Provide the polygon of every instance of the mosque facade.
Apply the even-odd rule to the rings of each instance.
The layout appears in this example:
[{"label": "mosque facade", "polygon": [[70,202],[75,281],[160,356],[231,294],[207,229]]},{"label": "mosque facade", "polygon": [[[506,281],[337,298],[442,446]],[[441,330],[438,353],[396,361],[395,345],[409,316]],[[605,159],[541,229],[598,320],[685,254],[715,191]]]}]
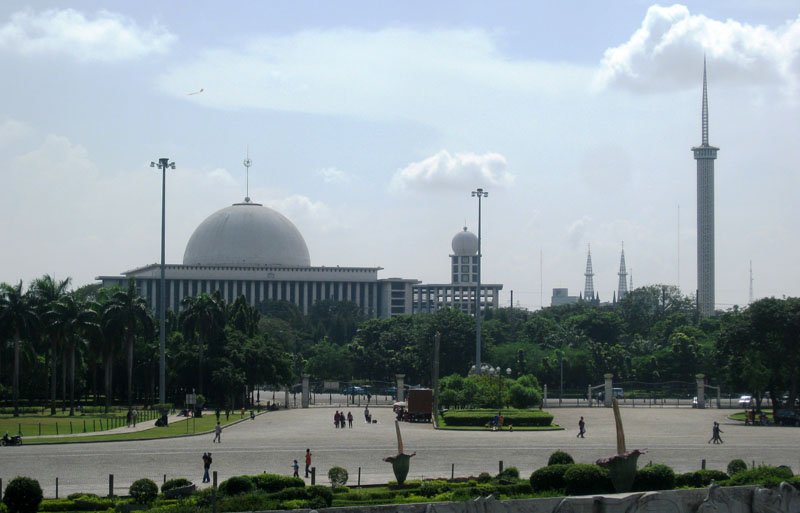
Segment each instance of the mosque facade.
[{"label": "mosque facade", "polygon": [[[284,300],[292,303],[306,315],[316,302],[323,300],[349,301],[358,305],[365,316],[385,318],[420,312],[431,312],[441,308],[457,308],[472,315],[475,311],[477,286],[477,237],[465,228],[454,237],[452,244],[454,253],[451,257],[451,284],[425,285],[420,280],[404,278],[379,278],[380,267],[340,267],[312,266],[308,249],[302,235],[290,220],[278,212],[246,198],[244,202],[237,203],[213,213],[197,227],[187,243],[182,264],[166,264],[165,269],[165,301],[167,309],[180,312],[184,298],[218,292],[228,304],[242,295],[253,307],[270,300]],[[104,287],[125,286],[132,279],[138,292],[156,312],[160,306],[159,288],[160,264],[151,264],[113,276],[98,276]],[[497,308],[502,284],[486,284],[481,287],[481,309]]]}]

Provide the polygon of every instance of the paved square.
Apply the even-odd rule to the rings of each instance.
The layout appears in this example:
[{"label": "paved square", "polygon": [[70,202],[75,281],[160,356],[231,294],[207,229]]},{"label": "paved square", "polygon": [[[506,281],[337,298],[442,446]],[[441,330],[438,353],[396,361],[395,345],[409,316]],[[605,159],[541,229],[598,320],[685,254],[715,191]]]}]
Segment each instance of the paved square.
[{"label": "paved square", "polygon": [[[105,495],[108,491],[108,474],[114,474],[116,492],[123,495],[132,481],[146,476],[160,484],[164,478],[185,477],[199,483],[202,476],[202,453],[211,450],[220,480],[235,475],[269,472],[290,475],[293,458],[302,464],[306,447],[312,451],[319,484],[327,484],[327,470],[334,465],[346,467],[350,474],[348,485],[355,487],[359,466],[362,470],[362,483],[384,483],[393,479],[390,465],[381,459],[397,452],[392,410],[382,407],[370,409],[378,424],[367,425],[363,419],[363,408],[351,409],[355,419],[353,429],[334,429],[332,420],[336,408],[317,407],[267,413],[223,430],[221,444],[212,444],[213,434],[154,441],[10,447],[0,447],[0,476],[6,484],[13,476],[24,475],[39,479],[47,497],[55,495],[55,479],[59,477],[59,496],[83,490]],[[418,452],[412,460],[409,478],[448,477],[454,463],[456,476],[476,475],[483,471],[497,473],[499,461],[519,469],[522,477],[545,464],[550,453],[558,448],[567,451],[579,462],[591,462],[614,453],[616,446],[612,409],[602,408],[556,408],[550,410],[566,431],[542,432],[462,432],[434,430],[430,424],[400,424],[406,452]],[[731,458],[743,458],[747,463],[784,464],[800,473],[800,427],[751,427],[727,420],[726,416],[735,410],[629,407],[621,409],[628,447],[649,450],[640,460],[640,466],[650,461],[668,464],[679,472],[699,469],[704,458],[708,468],[724,470]],[[708,445],[714,420],[721,422],[723,445]],[[587,427],[586,439],[576,439],[578,418],[584,415]]]}]

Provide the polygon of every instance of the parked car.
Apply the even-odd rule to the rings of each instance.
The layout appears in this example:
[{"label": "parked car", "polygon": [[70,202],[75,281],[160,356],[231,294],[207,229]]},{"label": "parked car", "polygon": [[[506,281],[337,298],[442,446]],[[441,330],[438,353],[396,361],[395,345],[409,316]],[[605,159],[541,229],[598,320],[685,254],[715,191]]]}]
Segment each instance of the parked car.
[{"label": "parked car", "polygon": [[347,395],[363,395],[366,393],[364,388],[361,386],[352,385],[346,387],[342,389],[342,394]]},{"label": "parked car", "polygon": [[776,412],[773,419],[776,424],[787,426],[800,426],[800,411],[791,409],[781,409]]},{"label": "parked car", "polygon": [[741,395],[738,402],[739,407],[748,408],[753,404],[753,399],[751,395]]}]

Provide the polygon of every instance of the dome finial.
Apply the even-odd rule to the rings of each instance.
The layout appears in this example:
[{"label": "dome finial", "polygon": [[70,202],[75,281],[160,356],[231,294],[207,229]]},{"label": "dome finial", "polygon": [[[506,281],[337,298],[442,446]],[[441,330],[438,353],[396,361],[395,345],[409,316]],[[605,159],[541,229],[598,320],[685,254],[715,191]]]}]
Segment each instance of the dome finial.
[{"label": "dome finial", "polygon": [[251,201],[249,195],[249,169],[253,163],[249,157],[249,144],[246,151],[246,157],[243,162],[246,169],[246,191],[245,202],[248,203]]}]

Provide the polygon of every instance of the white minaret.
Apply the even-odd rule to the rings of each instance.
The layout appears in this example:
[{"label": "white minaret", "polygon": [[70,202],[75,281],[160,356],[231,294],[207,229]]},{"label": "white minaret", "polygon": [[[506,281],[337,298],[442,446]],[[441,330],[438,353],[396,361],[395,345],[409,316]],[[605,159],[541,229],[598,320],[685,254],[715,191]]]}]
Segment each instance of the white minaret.
[{"label": "white minaret", "polygon": [[590,245],[588,249],[586,268],[585,274],[584,300],[591,302],[595,301],[595,295],[593,281],[593,277],[594,275],[592,266]]},{"label": "white minaret", "polygon": [[626,296],[628,292],[627,281],[627,274],[624,250],[624,243],[621,251],[620,264],[618,275],[619,279],[618,284],[617,300],[622,300]]},{"label": "white minaret", "polygon": [[702,106],[702,145],[692,148],[697,165],[697,304],[700,315],[706,317],[714,314],[715,302],[715,261],[714,238],[714,164],[719,148],[708,145],[708,111],[706,65],[704,60]]}]

